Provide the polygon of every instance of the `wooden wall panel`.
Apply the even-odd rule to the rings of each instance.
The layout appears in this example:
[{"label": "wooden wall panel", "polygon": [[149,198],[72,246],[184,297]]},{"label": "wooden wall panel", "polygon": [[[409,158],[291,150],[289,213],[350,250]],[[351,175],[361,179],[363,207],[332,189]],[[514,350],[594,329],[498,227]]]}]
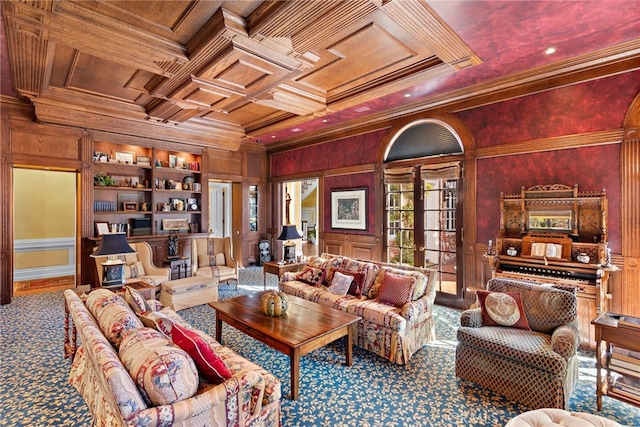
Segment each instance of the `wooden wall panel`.
[{"label": "wooden wall panel", "polygon": [[348,234],[338,233],[323,233],[321,237],[321,253],[325,252],[335,254],[361,259],[378,261],[382,261],[380,256],[381,250],[381,243],[379,239],[373,236],[368,236]]}]

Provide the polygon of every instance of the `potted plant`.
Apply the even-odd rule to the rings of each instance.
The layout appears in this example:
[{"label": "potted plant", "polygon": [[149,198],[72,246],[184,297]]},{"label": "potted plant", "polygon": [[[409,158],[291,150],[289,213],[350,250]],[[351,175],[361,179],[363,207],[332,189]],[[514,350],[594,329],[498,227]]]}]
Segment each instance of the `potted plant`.
[{"label": "potted plant", "polygon": [[316,243],[316,231],[313,229],[312,229],[308,231],[308,239],[310,243],[315,245]]},{"label": "potted plant", "polygon": [[97,186],[113,186],[115,182],[112,177],[108,176],[106,173],[102,172],[97,172],[99,173],[94,174],[94,185]]}]

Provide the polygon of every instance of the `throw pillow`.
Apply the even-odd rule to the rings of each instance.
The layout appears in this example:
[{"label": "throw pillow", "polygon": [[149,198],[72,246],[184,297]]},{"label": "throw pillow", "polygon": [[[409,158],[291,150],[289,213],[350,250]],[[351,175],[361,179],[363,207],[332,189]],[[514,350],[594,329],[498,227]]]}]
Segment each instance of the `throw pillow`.
[{"label": "throw pillow", "polygon": [[318,268],[312,267],[307,265],[301,272],[296,275],[296,280],[300,281],[316,286],[321,284],[321,279],[323,275],[324,270]]},{"label": "throw pillow", "polygon": [[174,322],[165,314],[161,312],[156,311],[154,312],[150,312],[140,313],[138,317],[145,326],[156,330],[161,332],[169,338],[172,336],[172,329]]},{"label": "throw pillow", "polygon": [[129,286],[125,286],[125,292],[124,296],[125,300],[133,310],[136,313],[151,311],[151,309],[149,305],[141,294],[135,289]]},{"label": "throw pillow", "polygon": [[416,282],[415,277],[398,275],[387,271],[384,275],[377,298],[379,302],[389,304],[398,307],[402,307],[408,302],[410,302]]},{"label": "throw pillow", "polygon": [[213,351],[210,347],[197,332],[188,329],[174,323],[172,330],[172,336],[173,342],[185,351],[191,356],[199,370],[200,374],[209,382],[215,384],[220,384],[231,377],[230,372],[222,360]]},{"label": "throw pillow", "polygon": [[481,307],[483,326],[502,326],[530,330],[529,324],[525,315],[520,293],[516,292],[495,292],[480,290],[476,294]]},{"label": "throw pillow", "polygon": [[350,275],[346,275],[336,271],[334,274],[331,284],[327,290],[335,294],[343,296],[347,294],[354,279],[354,277]]},{"label": "throw pillow", "polygon": [[344,270],[337,270],[342,274],[354,277],[353,278],[350,287],[346,294],[350,294],[359,298],[361,297],[363,289],[363,285],[365,278],[365,273],[359,272],[348,272]]},{"label": "throw pillow", "polygon": [[193,361],[186,352],[175,345],[165,336],[159,332],[149,328],[142,327],[127,332],[122,341],[119,351],[119,358],[140,391],[141,395],[149,405],[156,406],[165,405],[191,397],[197,392],[199,381],[198,371]]},{"label": "throw pillow", "polygon": [[210,260],[209,265],[212,266],[222,266],[226,265],[225,255],[222,253],[218,253],[220,254],[216,254],[210,255]]},{"label": "throw pillow", "polygon": [[201,254],[203,255],[198,255],[198,266],[201,267],[206,267],[210,265],[210,255],[208,254]]},{"label": "throw pillow", "polygon": [[124,266],[124,279],[135,278],[145,275],[145,271],[141,261],[140,263],[140,261],[130,264]]}]

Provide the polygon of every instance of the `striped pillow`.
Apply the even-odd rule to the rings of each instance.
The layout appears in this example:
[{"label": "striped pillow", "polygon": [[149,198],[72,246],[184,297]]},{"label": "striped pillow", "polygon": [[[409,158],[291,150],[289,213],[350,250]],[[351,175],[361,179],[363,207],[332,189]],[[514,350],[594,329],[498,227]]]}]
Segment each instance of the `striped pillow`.
[{"label": "striped pillow", "polygon": [[402,307],[408,302],[410,302],[416,282],[415,277],[399,275],[386,271],[384,275],[378,296],[378,301],[384,303],[398,307]]}]

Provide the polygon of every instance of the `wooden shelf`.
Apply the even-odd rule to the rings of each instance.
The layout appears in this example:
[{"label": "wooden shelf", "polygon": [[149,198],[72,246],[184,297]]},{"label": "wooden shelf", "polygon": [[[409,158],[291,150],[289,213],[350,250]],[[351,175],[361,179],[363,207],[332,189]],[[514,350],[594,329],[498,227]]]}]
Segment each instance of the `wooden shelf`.
[{"label": "wooden shelf", "polygon": [[596,384],[597,408],[600,412],[602,408],[602,396],[608,396],[633,405],[640,407],[640,397],[634,398],[618,392],[611,386],[612,382],[612,372],[622,376],[628,376],[640,379],[640,373],[637,375],[630,375],[625,371],[619,371],[610,362],[614,344],[618,348],[630,350],[636,352],[640,352],[640,328],[624,328],[618,326],[618,321],[619,315],[611,313],[605,312],[597,316],[591,323],[595,326],[596,344],[596,367],[597,375]]}]

